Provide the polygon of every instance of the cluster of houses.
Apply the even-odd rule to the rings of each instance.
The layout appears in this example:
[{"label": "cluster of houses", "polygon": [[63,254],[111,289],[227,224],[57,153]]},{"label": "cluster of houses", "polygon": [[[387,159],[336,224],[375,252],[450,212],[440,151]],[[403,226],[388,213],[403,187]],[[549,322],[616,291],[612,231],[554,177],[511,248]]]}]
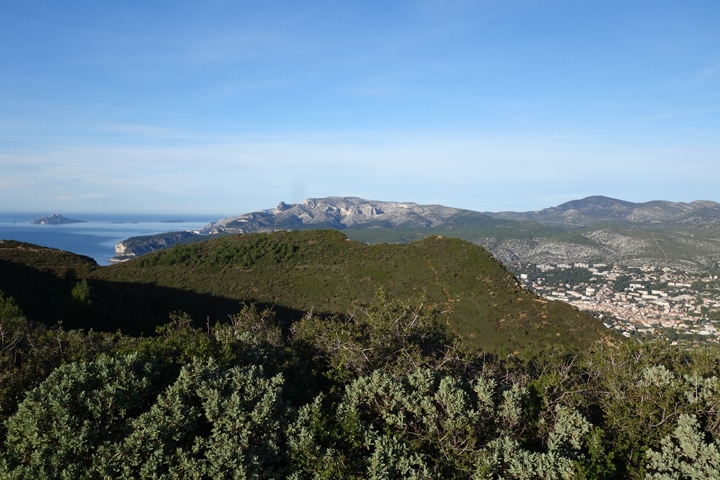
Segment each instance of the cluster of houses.
[{"label": "cluster of houses", "polygon": [[663,338],[675,343],[697,344],[705,342],[720,343],[720,282],[717,275],[704,273],[680,272],[669,268],[645,267],[638,268],[615,265],[574,263],[576,264],[525,264],[516,269],[519,278],[524,285],[543,297],[567,302],[582,310],[591,311],[603,321],[607,327],[619,330],[626,336],[642,339]]}]

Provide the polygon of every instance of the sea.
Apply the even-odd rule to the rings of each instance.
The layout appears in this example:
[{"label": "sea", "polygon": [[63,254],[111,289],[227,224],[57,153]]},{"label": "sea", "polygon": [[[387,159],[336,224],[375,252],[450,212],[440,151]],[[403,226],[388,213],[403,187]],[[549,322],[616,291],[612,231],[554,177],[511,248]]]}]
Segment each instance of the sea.
[{"label": "sea", "polygon": [[182,215],[172,214],[168,215],[108,214],[81,214],[61,213],[64,217],[81,220],[85,222],[56,225],[42,225],[29,223],[34,219],[51,215],[51,213],[0,213],[0,240],[15,240],[67,251],[91,257],[100,265],[110,265],[115,253],[115,245],[121,241],[131,237],[149,235],[177,231],[194,231],[203,229],[206,225],[224,217],[221,215]]}]

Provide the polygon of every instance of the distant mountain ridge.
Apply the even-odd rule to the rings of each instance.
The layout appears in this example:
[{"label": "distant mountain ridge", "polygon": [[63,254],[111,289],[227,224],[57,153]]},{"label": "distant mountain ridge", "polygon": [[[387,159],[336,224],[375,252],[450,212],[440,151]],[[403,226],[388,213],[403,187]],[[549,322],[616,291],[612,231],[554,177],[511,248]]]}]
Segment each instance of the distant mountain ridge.
[{"label": "distant mountain ridge", "polygon": [[559,233],[543,232],[524,235],[512,234],[504,236],[485,237],[480,243],[491,251],[504,263],[599,263],[620,264],[633,267],[656,266],[696,271],[701,270],[720,271],[720,204],[712,201],[698,200],[689,203],[658,200],[640,203],[634,203],[602,196],[591,196],[535,212],[509,212],[487,213],[496,220],[528,225],[535,223],[554,230]]},{"label": "distant mountain ridge", "polygon": [[540,211],[522,212],[507,212],[487,213],[491,218],[521,221],[535,221],[546,224],[572,227],[593,225],[602,222],[623,222],[634,223],[657,222],[688,222],[717,223],[720,219],[720,203],[699,200],[688,203],[663,201],[652,201],[641,203],[635,203],[602,196],[591,196],[582,199],[570,201],[555,207],[547,208]]},{"label": "distant mountain ridge", "polygon": [[344,229],[349,227],[361,225],[368,227],[437,227],[459,221],[472,221],[480,223],[491,221],[491,217],[479,212],[436,205],[421,205],[409,202],[391,202],[368,200],[355,197],[329,197],[325,198],[310,198],[299,204],[288,204],[281,202],[276,208],[223,219],[208,225],[201,233],[206,234],[223,232],[230,233],[249,233],[253,232],[307,227]]},{"label": "distant mountain ridge", "polygon": [[[720,271],[720,203],[699,200],[687,203],[663,201],[636,203],[600,196],[591,196],[535,212],[480,212],[437,205],[422,205],[410,202],[392,202],[368,200],[355,197],[310,198],[299,204],[281,203],[275,208],[222,219],[207,225],[200,234],[182,239],[179,243],[195,242],[218,235],[326,228],[341,230],[350,238],[368,243],[405,243],[432,235],[450,236],[470,241],[486,248],[499,260],[508,266],[518,263],[605,263],[632,266],[658,266],[683,269]],[[119,246],[126,249],[124,259],[172,246],[177,232],[167,233],[167,241],[155,242],[156,247],[146,242],[128,239]]]},{"label": "distant mountain ridge", "polygon": [[538,211],[518,212],[481,212],[438,205],[423,205],[411,202],[395,202],[368,200],[356,197],[340,197],[310,198],[299,204],[287,204],[282,202],[275,208],[222,219],[208,225],[201,233],[247,233],[266,230],[305,227],[328,227],[341,229],[361,225],[369,227],[424,227],[429,228],[471,222],[481,224],[490,223],[494,220],[530,221],[548,225],[572,228],[594,225],[605,222],[641,223],[656,222],[713,224],[720,222],[720,203],[700,200],[687,203],[663,201],[654,201],[635,203],[602,196],[591,196]]}]

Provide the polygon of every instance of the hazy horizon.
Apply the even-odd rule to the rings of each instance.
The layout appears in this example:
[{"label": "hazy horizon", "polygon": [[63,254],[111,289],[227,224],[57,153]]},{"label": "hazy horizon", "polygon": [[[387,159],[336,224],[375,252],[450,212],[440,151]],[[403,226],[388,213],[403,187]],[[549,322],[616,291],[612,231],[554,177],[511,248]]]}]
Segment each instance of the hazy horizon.
[{"label": "hazy horizon", "polygon": [[[276,204],[255,210],[241,211],[224,213],[210,212],[186,212],[172,211],[168,212],[118,211],[69,211],[65,212],[55,211],[19,210],[12,211],[0,209],[0,215],[20,215],[29,217],[38,218],[59,214],[68,218],[73,218],[79,215],[87,215],[93,217],[121,217],[126,216],[156,218],[168,218],[170,223],[173,219],[182,220],[184,215],[188,219],[195,219],[203,217],[211,217],[215,220],[223,218],[237,216],[258,211],[272,210],[281,202],[288,204],[299,204],[309,198],[356,197],[349,195],[330,195],[326,197],[308,197],[296,202],[278,201]],[[610,197],[599,193],[580,198],[571,198],[556,204],[542,206],[532,210],[512,210],[508,209],[488,210],[478,210],[447,204],[435,204],[447,207],[471,210],[479,212],[521,212],[536,211],[556,207],[565,203],[592,197],[604,197],[639,204],[647,203],[655,201],[666,201],[674,203],[690,203],[698,201],[708,201],[716,203],[720,203],[713,199],[697,198],[692,200],[676,202],[662,198],[656,198],[638,201],[632,201],[621,198]],[[362,200],[382,202],[414,203],[421,205],[432,205],[412,200],[395,199],[391,200],[373,198],[364,198]]]}]

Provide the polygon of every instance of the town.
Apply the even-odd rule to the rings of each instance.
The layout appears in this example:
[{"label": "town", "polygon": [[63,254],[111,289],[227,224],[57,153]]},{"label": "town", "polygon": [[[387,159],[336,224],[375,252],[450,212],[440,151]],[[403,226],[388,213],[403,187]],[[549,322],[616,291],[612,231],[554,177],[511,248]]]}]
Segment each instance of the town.
[{"label": "town", "polygon": [[591,312],[608,327],[620,331],[623,335],[643,341],[654,339],[664,339],[676,345],[699,346],[708,343],[720,343],[718,332],[720,325],[720,281],[718,275],[709,273],[682,272],[666,267],[632,267],[616,265],[575,263],[571,264],[518,264],[512,267],[522,284],[542,297],[564,301],[582,310]]}]

